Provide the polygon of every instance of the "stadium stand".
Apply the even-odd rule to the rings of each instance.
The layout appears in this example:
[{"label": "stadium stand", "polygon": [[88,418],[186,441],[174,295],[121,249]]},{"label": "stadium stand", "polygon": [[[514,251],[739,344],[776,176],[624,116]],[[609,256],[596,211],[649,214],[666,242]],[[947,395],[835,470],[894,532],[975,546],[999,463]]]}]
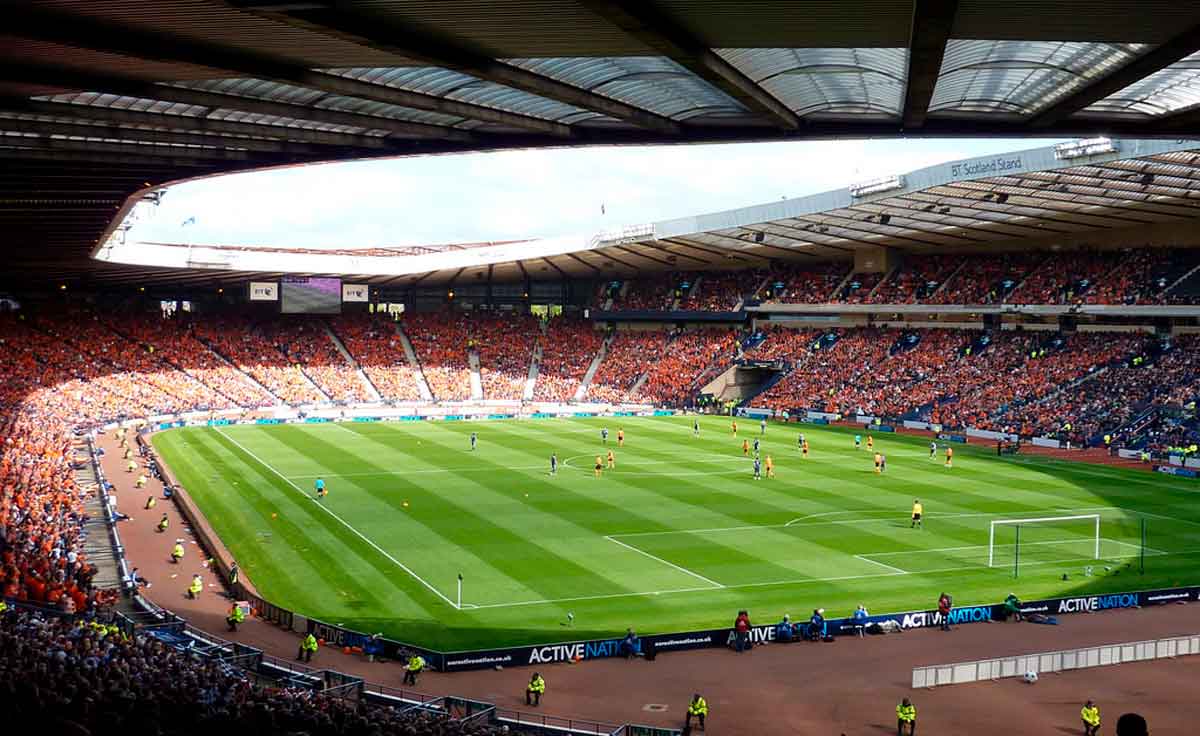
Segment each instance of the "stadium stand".
[{"label": "stadium stand", "polygon": [[387,734],[410,736],[485,736],[502,732],[494,727],[464,723],[425,711],[402,713],[394,709],[318,693],[303,687],[260,683],[223,661],[202,659],[143,632],[131,636],[97,618],[76,620],[37,611],[13,609],[0,614],[0,696],[6,701],[8,716],[22,722],[37,722],[57,733],[77,735],[90,734],[157,733],[166,736],[186,736],[247,727],[264,734],[311,734],[315,736],[360,736]]},{"label": "stadium stand", "polygon": [[532,314],[474,314],[469,321],[471,335],[480,359],[480,368],[483,396],[487,399],[518,400],[522,398],[528,379],[532,354],[540,332],[538,320]]},{"label": "stadium stand", "polygon": [[393,320],[386,315],[345,314],[331,318],[331,326],[371,382],[385,399],[404,401],[417,401],[420,397],[416,375],[407,359]]},{"label": "stadium stand", "polygon": [[549,321],[540,340],[541,354],[538,377],[533,398],[540,401],[568,401],[573,398],[592,361],[603,343],[603,335],[591,322],[562,315]]},{"label": "stadium stand", "polygon": [[304,372],[322,392],[335,402],[367,401],[372,397],[353,368],[338,351],[322,325],[316,318],[293,318],[279,320],[264,328],[279,351]]},{"label": "stadium stand", "polygon": [[927,301],[964,262],[962,257],[943,255],[939,256],[920,256],[909,259],[883,282],[870,298],[868,303],[879,304],[897,304],[922,302]]},{"label": "stadium stand", "polygon": [[462,401],[470,398],[470,371],[467,354],[470,338],[466,316],[441,313],[424,313],[420,314],[406,314],[401,323],[413,346],[430,390],[435,398],[441,400]]},{"label": "stadium stand", "polygon": [[299,367],[289,361],[270,338],[263,335],[244,318],[227,315],[215,315],[195,324],[195,334],[201,341],[245,372],[283,401],[292,405],[319,402],[324,397]]},{"label": "stadium stand", "polygon": [[653,362],[647,365],[646,380],[640,388],[631,398],[652,403],[668,405],[682,405],[694,392],[702,378],[733,363],[739,334],[734,330],[706,330],[682,333],[673,337]]},{"label": "stadium stand", "polygon": [[622,401],[640,378],[653,363],[666,343],[667,337],[663,331],[621,331],[614,334],[609,343],[606,356],[600,365],[588,389],[587,398],[596,401]]},{"label": "stadium stand", "polygon": [[832,301],[834,291],[848,275],[849,265],[840,261],[812,266],[804,265],[780,265],[772,268],[767,288],[762,296],[763,300],[784,303],[820,303]]}]

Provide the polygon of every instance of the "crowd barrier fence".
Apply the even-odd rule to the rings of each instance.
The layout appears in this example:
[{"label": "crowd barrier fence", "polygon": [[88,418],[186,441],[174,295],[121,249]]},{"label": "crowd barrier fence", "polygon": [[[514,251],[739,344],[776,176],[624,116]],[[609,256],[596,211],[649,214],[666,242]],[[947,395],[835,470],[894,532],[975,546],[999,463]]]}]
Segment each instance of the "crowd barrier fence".
[{"label": "crowd barrier fence", "polygon": [[916,667],[912,671],[912,688],[929,688],[1007,678],[1021,677],[1030,672],[1038,675],[1158,659],[1169,659],[1200,654],[1200,633],[1168,638],[994,658],[958,663]]}]

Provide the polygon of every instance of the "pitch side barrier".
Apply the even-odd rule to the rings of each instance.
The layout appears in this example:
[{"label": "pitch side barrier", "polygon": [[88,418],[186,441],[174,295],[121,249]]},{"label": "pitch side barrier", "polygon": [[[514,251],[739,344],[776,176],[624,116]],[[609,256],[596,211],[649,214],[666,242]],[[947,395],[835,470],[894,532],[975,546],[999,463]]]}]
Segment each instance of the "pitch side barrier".
[{"label": "pitch side barrier", "polygon": [[[379,639],[383,656],[395,658],[404,653],[420,653],[433,668],[448,672],[588,660],[623,656],[621,636],[607,639],[585,640],[471,651],[440,652],[393,640]],[[1052,616],[1200,601],[1200,587],[1186,587],[1046,599],[1024,602],[1020,609],[1023,615],[1038,614]],[[688,632],[647,635],[639,639],[636,655],[733,646],[734,633],[731,627]],[[826,619],[826,631],[833,635],[853,634],[858,626],[875,624],[906,630],[941,626],[943,616],[935,609],[869,616],[864,623],[848,618]],[[369,635],[290,613],[298,631],[310,633],[334,647],[366,647]],[[949,616],[950,624],[957,625],[1001,620],[1004,615],[1004,604],[954,607]],[[776,624],[753,626],[749,640],[754,644],[776,642]]]}]

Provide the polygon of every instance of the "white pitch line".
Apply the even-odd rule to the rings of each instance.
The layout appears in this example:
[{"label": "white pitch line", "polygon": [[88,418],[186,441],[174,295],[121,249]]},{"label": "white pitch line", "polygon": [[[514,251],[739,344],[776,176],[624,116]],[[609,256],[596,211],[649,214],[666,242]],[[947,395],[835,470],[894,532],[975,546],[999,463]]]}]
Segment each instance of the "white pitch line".
[{"label": "white pitch line", "polygon": [[[1136,549],[1141,550],[1142,546],[1138,544],[1102,538],[1102,541],[1107,541],[1117,545],[1127,546]],[[1149,547],[1144,547],[1146,552],[1151,555],[1161,555],[1170,554],[1165,551]]]},{"label": "white pitch line", "polygon": [[691,576],[708,583],[716,588],[724,588],[725,586],[719,583],[683,567],[670,562],[638,548],[620,541],[609,536],[604,536],[605,539],[677,570]]},{"label": "white pitch line", "polygon": [[[476,473],[480,472],[489,473],[495,473],[495,468],[489,467],[487,468],[458,468],[424,469],[419,470],[403,469],[350,473],[329,473],[313,475],[290,475],[285,477],[297,479],[368,477],[378,477],[398,475],[406,475],[422,473]],[[508,470],[530,470],[545,469],[549,463],[532,466],[511,466],[504,468]]]},{"label": "white pitch line", "polygon": [[[877,553],[866,553],[870,556],[888,556],[912,554],[919,554],[933,552],[945,552],[978,549],[988,549],[988,544],[962,546],[906,550],[881,552]],[[1034,542],[1024,542],[1020,546],[1030,546],[1078,543],[1090,545],[1094,543],[1094,538],[1073,538],[1075,539],[1053,540]],[[1101,542],[1109,542],[1117,544],[1128,544],[1102,537]],[[1012,543],[994,545],[997,549],[1016,545]]]},{"label": "white pitch line", "polygon": [[870,559],[865,555],[854,555],[855,558],[863,561],[877,565],[898,573],[904,574],[908,574],[909,571]]},{"label": "white pitch line", "polygon": [[316,503],[317,507],[324,511],[382,555],[388,559],[452,607],[458,609],[458,605],[412,570],[383,549],[327,507],[314,499],[305,491],[235,439],[224,432],[220,428],[214,427],[214,431],[227,439],[263,466],[282,479],[305,498]]},{"label": "white pitch line", "polygon": [[[846,524],[879,523],[891,523],[898,519],[909,520],[907,515],[885,510],[878,510],[878,513],[887,513],[893,516],[889,518],[873,519],[843,519],[824,521],[818,521],[802,524],[792,523],[809,517],[803,517],[781,524],[748,525],[714,528],[669,530],[665,531],[616,533],[609,536],[616,537],[630,537],[678,534],[693,534],[780,528],[800,526],[804,527]],[[927,520],[962,518],[995,517],[1000,514],[1011,513],[1004,511],[982,512],[943,514],[927,514],[923,517]],[[1117,509],[1121,507],[1092,507],[1084,509],[1074,509],[1079,511],[1090,510]]]}]

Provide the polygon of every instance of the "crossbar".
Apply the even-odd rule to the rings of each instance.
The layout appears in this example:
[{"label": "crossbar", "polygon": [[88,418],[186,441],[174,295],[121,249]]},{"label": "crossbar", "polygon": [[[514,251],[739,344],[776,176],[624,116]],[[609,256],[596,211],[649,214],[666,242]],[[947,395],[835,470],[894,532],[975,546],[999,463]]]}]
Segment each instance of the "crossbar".
[{"label": "crossbar", "polygon": [[995,530],[997,525],[1015,525],[1050,522],[1091,519],[1095,522],[1094,545],[1094,559],[1100,559],[1100,514],[1085,514],[1063,516],[1014,519],[1008,519],[992,520],[989,527],[989,542],[988,549],[989,555],[988,564],[989,568],[994,566]]}]

